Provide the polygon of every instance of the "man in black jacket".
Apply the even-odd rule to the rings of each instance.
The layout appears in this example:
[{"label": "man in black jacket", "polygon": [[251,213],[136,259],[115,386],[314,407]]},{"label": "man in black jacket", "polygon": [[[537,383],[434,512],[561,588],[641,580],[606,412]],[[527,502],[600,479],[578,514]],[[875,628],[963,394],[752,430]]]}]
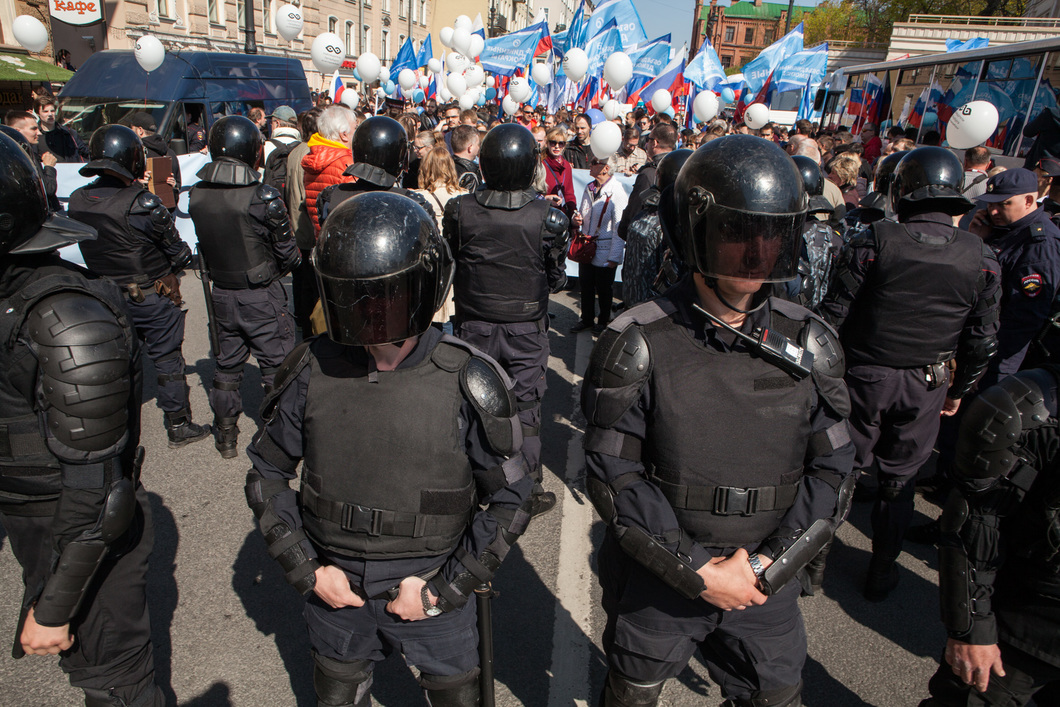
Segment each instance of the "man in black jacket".
[{"label": "man in black jacket", "polygon": [[[147,158],[169,157],[171,161],[171,172],[167,182],[174,190],[174,202],[178,201],[181,188],[181,176],[179,162],[176,154],[166,143],[162,136],[157,133],[156,121],[149,113],[141,111],[132,114],[121,122],[131,128],[140,137],[146,151]],[[170,208],[171,212],[175,210],[176,206]]]}]

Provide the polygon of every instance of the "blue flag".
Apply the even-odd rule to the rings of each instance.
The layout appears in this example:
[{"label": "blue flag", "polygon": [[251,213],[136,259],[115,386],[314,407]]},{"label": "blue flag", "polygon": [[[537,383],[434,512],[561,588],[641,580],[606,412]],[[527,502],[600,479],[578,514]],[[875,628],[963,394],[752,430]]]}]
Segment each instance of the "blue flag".
[{"label": "blue flag", "polygon": [[566,40],[562,48],[561,54],[565,54],[566,51],[571,48],[584,48],[588,38],[588,29],[585,14],[585,0],[581,0],[579,6],[574,15],[567,31]]},{"label": "blue flag", "polygon": [[976,49],[985,48],[989,46],[989,39],[985,37],[976,37],[965,41],[950,39],[946,39],[946,53],[971,50]]},{"label": "blue flag", "polygon": [[605,30],[609,22],[615,21],[622,37],[622,45],[627,46],[639,44],[647,40],[641,20],[632,0],[607,0],[597,6],[587,21],[587,36],[591,38]]},{"label": "blue flag", "polygon": [[621,51],[622,45],[622,37],[615,20],[611,20],[605,28],[589,40],[586,50],[588,57],[588,67],[586,75],[590,77],[602,77],[604,63],[611,54]]},{"label": "blue flag", "polygon": [[547,31],[547,26],[542,22],[528,27],[522,30],[486,40],[484,48],[480,57],[480,63],[485,70],[504,76],[512,76],[517,69],[523,69],[530,64],[535,51],[544,31]]},{"label": "blue flag", "polygon": [[423,42],[417,55],[416,62],[417,67],[424,67],[433,56],[432,41],[429,33],[427,37]]},{"label": "blue flag", "polygon": [[813,84],[808,80],[804,87],[804,90],[796,116],[796,121],[803,119],[812,120],[814,100],[814,95],[817,89],[817,85]]},{"label": "blue flag", "polygon": [[630,53],[630,58],[633,64],[633,77],[655,77],[669,61],[671,45],[671,34],[666,34],[639,47],[634,51]]},{"label": "blue flag", "polygon": [[395,78],[400,71],[406,68],[414,70],[418,67],[416,53],[413,47],[411,37],[405,39],[395,59],[390,67],[390,71]]},{"label": "blue flag", "polygon": [[780,63],[775,72],[774,79],[776,90],[780,92],[802,89],[807,83],[818,84],[823,81],[826,72],[827,62],[828,44],[825,42],[810,49],[797,52]]},{"label": "blue flag", "polygon": [[708,39],[704,37],[704,42],[693,60],[686,66],[684,74],[686,80],[690,81],[699,91],[705,90],[720,91],[719,84],[724,83],[727,77],[716,52]]},{"label": "blue flag", "polygon": [[743,72],[746,83],[752,94],[756,94],[760,90],[774,70],[786,59],[796,53],[803,50],[803,25],[801,22],[779,40],[763,50],[756,58],[743,67]]}]

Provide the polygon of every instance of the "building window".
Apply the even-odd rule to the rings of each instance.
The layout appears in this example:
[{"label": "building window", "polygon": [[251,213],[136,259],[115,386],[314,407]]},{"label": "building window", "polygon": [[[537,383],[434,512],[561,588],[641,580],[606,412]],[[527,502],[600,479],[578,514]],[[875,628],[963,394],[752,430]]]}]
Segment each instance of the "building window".
[{"label": "building window", "polygon": [[389,62],[391,57],[390,46],[390,32],[386,29],[381,29],[381,57],[384,63]]},{"label": "building window", "polygon": [[214,24],[219,24],[218,5],[218,0],[207,0],[208,16],[209,21]]},{"label": "building window", "polygon": [[262,22],[264,30],[267,34],[274,35],[275,31],[274,18],[272,10],[272,0],[263,0],[263,7]]},{"label": "building window", "polygon": [[406,4],[407,0],[399,0],[399,17],[404,18],[407,16]]},{"label": "building window", "polygon": [[417,0],[409,0],[410,5],[409,7],[411,15],[411,22],[414,24],[418,22],[418,17],[417,13],[418,9]]},{"label": "building window", "polygon": [[732,57],[729,55],[725,55],[720,57],[721,64],[725,68],[731,67],[732,63]]},{"label": "building window", "polygon": [[334,33],[336,32],[338,19],[333,16],[329,16],[328,21],[328,32]]},{"label": "building window", "polygon": [[360,54],[372,51],[371,45],[370,26],[366,24],[362,26]]},{"label": "building window", "polygon": [[724,41],[727,42],[734,42],[735,28],[730,26],[725,28],[725,32]]},{"label": "building window", "polygon": [[776,29],[767,29],[765,32],[765,44],[768,45],[772,44],[775,40]]},{"label": "building window", "polygon": [[157,12],[160,17],[171,17],[169,1],[167,0],[157,0]]},{"label": "building window", "polygon": [[420,21],[422,25],[427,26],[427,0],[420,0]]},{"label": "building window", "polygon": [[237,24],[240,29],[245,29],[245,19],[244,0],[237,0],[236,6],[237,20]]},{"label": "building window", "polygon": [[354,23],[348,20],[345,24],[345,40],[344,38],[347,53],[351,53],[354,51],[353,46],[353,31]]},{"label": "building window", "polygon": [[754,27],[749,27],[745,29],[744,43],[749,45],[754,43]]},{"label": "building window", "polygon": [[381,7],[382,11],[386,13],[390,13],[390,0],[382,0]]}]

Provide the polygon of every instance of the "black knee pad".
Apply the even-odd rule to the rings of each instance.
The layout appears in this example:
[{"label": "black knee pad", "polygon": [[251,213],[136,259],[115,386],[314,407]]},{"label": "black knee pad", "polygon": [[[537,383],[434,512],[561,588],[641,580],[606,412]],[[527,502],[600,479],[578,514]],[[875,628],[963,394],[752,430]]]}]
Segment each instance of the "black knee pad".
[{"label": "black knee pad", "polygon": [[428,704],[432,707],[477,707],[480,703],[479,669],[475,668],[471,671],[451,676],[439,676],[420,673],[419,682],[424,691]]},{"label": "black knee pad", "polygon": [[131,701],[113,693],[118,690],[124,693],[137,690],[135,687],[119,688],[113,690],[99,690],[83,688],[86,707],[162,707],[164,700],[162,693],[152,681],[148,681],[144,687]]},{"label": "black knee pad", "polygon": [[344,662],[324,657],[313,652],[314,668],[313,682],[319,705],[323,707],[367,707],[371,704],[370,697],[370,690],[372,682],[372,665],[370,661],[364,660]]},{"label": "black knee pad", "polygon": [[724,705],[732,707],[801,707],[801,694],[802,684],[801,680],[798,684],[766,691],[760,691],[753,693],[751,698],[739,699],[726,701]]},{"label": "black knee pad", "polygon": [[883,501],[893,503],[901,499],[907,494],[903,493],[912,482],[903,483],[881,483],[878,490],[879,498]]},{"label": "black knee pad", "polygon": [[604,707],[654,707],[657,703],[665,683],[665,681],[644,684],[635,682],[613,670],[609,670],[605,687],[603,703]]}]

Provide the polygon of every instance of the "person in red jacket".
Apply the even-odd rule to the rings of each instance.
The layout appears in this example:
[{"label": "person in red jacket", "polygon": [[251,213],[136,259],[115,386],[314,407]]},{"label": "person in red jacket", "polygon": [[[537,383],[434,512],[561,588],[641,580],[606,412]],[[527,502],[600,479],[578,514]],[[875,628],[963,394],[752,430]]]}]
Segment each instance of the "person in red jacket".
[{"label": "person in red jacket", "polygon": [[317,211],[317,196],[328,186],[353,180],[342,173],[352,164],[351,140],[357,125],[356,114],[343,104],[334,104],[325,109],[317,120],[317,132],[312,135],[308,141],[309,153],[302,158],[302,164],[304,175],[306,207],[312,221],[315,235],[319,234],[321,226]]}]

